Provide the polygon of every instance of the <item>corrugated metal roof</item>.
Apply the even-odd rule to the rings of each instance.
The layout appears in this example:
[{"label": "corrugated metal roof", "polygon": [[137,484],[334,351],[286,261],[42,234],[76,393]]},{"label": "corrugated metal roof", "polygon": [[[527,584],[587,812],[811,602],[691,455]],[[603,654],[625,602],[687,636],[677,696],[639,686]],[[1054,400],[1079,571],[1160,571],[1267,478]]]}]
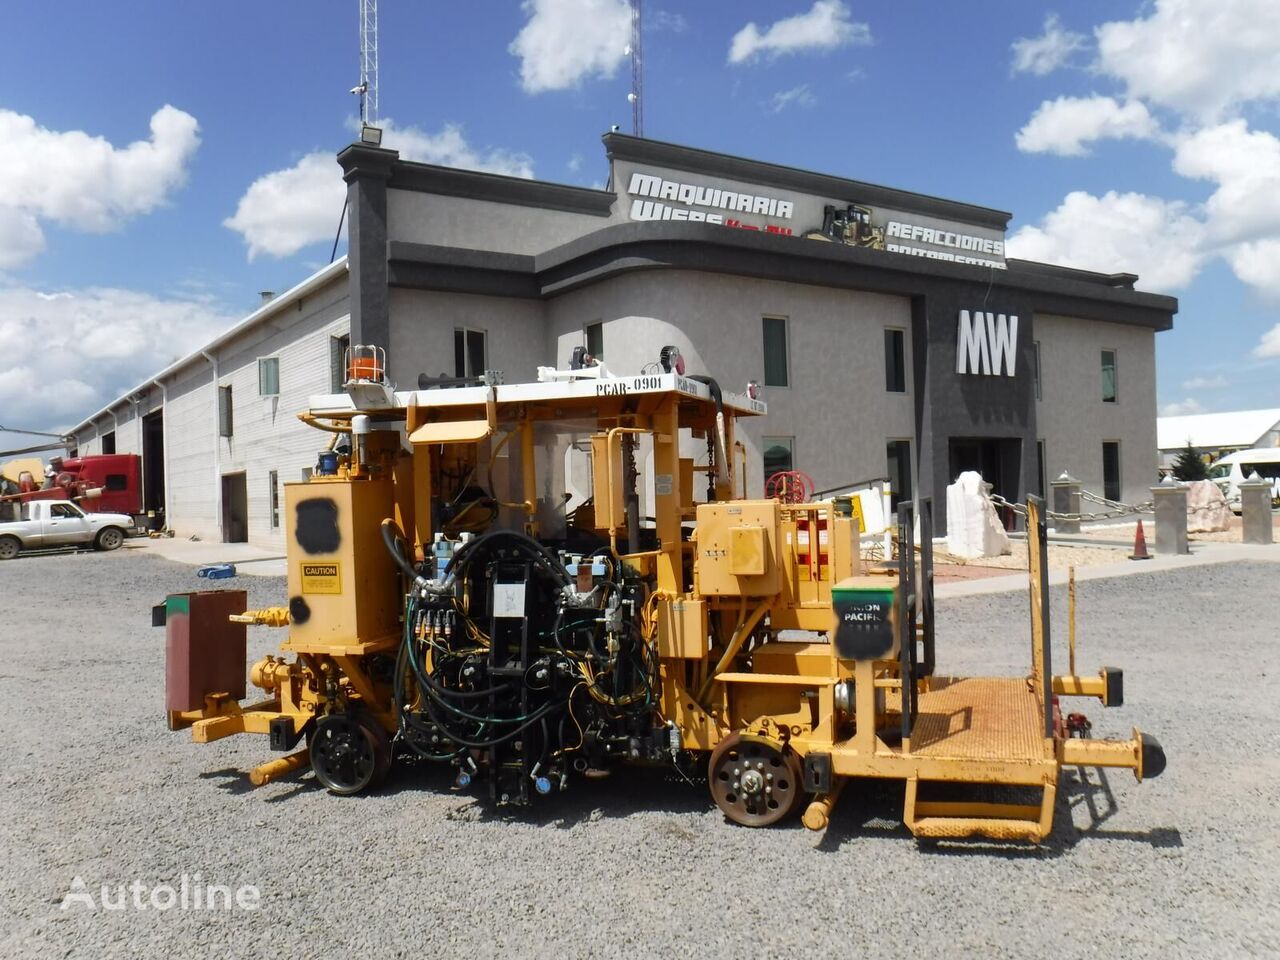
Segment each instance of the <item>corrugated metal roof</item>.
[{"label": "corrugated metal roof", "polygon": [[1270,431],[1280,426],[1280,408],[1219,413],[1164,417],[1157,418],[1157,446],[1162,451],[1180,449],[1189,443],[1196,448],[1217,449],[1232,447],[1248,448]]}]

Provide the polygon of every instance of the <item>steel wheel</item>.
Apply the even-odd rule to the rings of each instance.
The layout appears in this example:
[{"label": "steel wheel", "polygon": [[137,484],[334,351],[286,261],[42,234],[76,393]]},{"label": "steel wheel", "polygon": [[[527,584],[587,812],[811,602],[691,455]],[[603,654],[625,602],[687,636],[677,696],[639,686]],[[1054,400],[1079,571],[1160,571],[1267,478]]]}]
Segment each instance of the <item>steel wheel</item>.
[{"label": "steel wheel", "polygon": [[376,719],[367,713],[362,711],[357,714],[357,722],[368,732],[374,745],[374,754],[375,762],[374,771],[369,786],[376,788],[384,782],[390,770],[393,755],[390,738],[387,732]]},{"label": "steel wheel", "polygon": [[322,718],[317,722],[310,749],[312,766],[317,778],[330,792],[340,795],[351,795],[361,792],[373,782],[380,766],[378,744],[374,734],[368,725],[347,714],[332,714]]},{"label": "steel wheel", "polygon": [[9,536],[0,537],[0,560],[10,560],[18,556],[21,549],[20,541],[13,537]]},{"label": "steel wheel", "polygon": [[742,825],[760,827],[773,825],[798,809],[802,789],[800,761],[794,753],[775,741],[760,736],[733,734],[721,742],[711,754],[707,779],[713,799],[728,818]]}]

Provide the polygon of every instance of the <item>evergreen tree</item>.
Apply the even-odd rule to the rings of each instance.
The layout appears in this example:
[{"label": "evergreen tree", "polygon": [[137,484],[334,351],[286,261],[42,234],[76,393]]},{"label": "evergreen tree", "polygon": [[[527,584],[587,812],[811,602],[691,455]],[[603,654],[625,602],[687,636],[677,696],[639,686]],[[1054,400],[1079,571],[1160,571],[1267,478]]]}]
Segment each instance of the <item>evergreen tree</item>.
[{"label": "evergreen tree", "polygon": [[1172,472],[1175,479],[1182,481],[1194,481],[1208,479],[1207,467],[1204,461],[1188,440],[1187,446],[1179,453],[1172,466]]}]

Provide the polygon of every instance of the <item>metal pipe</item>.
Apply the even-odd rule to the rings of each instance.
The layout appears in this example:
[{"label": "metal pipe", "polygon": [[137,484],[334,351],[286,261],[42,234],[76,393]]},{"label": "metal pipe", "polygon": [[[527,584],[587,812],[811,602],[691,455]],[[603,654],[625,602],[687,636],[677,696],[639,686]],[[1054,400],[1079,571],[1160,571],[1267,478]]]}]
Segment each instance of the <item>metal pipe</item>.
[{"label": "metal pipe", "polygon": [[304,768],[310,764],[309,748],[305,748],[299,752],[261,764],[250,772],[249,779],[253,786],[261,786]]},{"label": "metal pipe", "polygon": [[899,505],[898,556],[898,623],[901,684],[900,708],[901,734],[904,750],[908,749],[912,726],[914,680],[912,666],[912,654],[915,642],[915,628],[910,595],[914,560],[911,538],[913,530],[912,504],[903,500]]},{"label": "metal pipe", "polygon": [[920,587],[923,628],[923,660],[919,667],[919,674],[926,677],[932,676],[936,667],[935,646],[936,622],[934,600],[933,528],[933,505],[931,496],[920,499],[921,544],[920,542],[922,583]]},{"label": "metal pipe", "polygon": [[221,474],[221,451],[222,443],[220,415],[220,366],[217,356],[202,348],[200,354],[211,363],[213,370],[212,382],[213,386],[213,412],[215,423],[215,437],[213,466],[214,472],[214,516],[221,532],[223,510]]},{"label": "metal pipe", "polygon": [[[711,675],[707,677],[699,691],[698,700],[709,713],[710,711],[706,699],[718,675],[725,672],[739,652],[746,639],[751,635],[772,602],[767,600],[760,603],[745,620],[740,617],[738,625],[725,651],[716,665]],[[743,608],[745,611],[745,598],[743,598]]]},{"label": "metal pipe", "polygon": [[304,412],[297,414],[298,419],[307,425],[317,429],[337,434],[351,434],[351,426],[331,422],[327,423],[323,422],[317,417],[309,413]]},{"label": "metal pipe", "polygon": [[1076,587],[1074,566],[1069,566],[1068,596],[1069,636],[1069,674],[1074,676],[1076,672]]},{"label": "metal pipe", "polygon": [[802,817],[802,823],[808,830],[819,831],[824,829],[828,826],[831,813],[846,783],[845,777],[836,780],[830,792],[815,798],[807,807]]}]

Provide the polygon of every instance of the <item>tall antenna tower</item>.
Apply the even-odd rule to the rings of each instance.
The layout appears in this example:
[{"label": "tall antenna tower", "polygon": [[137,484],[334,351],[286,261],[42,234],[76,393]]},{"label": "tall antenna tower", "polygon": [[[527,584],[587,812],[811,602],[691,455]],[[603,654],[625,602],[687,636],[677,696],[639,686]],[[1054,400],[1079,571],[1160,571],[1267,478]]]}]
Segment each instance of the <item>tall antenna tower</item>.
[{"label": "tall antenna tower", "polygon": [[360,91],[361,101],[361,125],[376,125],[379,111],[378,88],[378,7],[377,0],[360,0],[360,40],[361,52],[360,85],[356,89]]},{"label": "tall antenna tower", "polygon": [[632,134],[638,137],[643,136],[643,68],[642,45],[642,0],[630,0],[631,14],[631,37],[628,49],[631,60],[631,91],[627,96],[632,108]]}]

